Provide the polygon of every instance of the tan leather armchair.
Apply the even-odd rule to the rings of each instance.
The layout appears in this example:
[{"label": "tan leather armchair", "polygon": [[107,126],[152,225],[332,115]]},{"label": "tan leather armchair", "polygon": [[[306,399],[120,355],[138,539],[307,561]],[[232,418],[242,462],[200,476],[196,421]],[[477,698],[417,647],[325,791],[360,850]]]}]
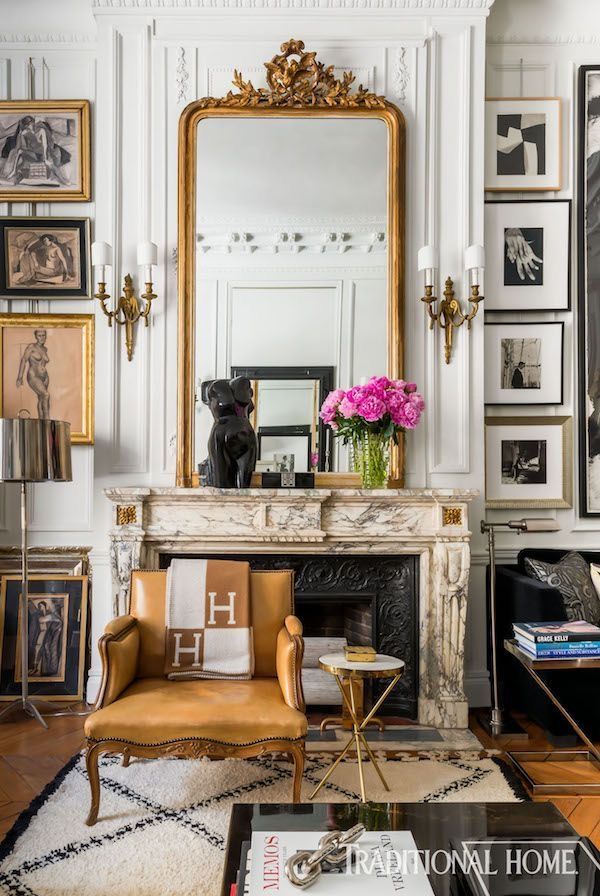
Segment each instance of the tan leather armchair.
[{"label": "tan leather armchair", "polygon": [[100,791],[98,760],[102,753],[123,753],[123,764],[128,766],[130,755],[148,758],[167,756],[198,758],[202,756],[247,758],[271,752],[286,752],[293,760],[293,801],[298,802],[304,765],[304,747],[307,724],[301,678],[303,650],[302,625],[293,613],[293,573],[289,571],[251,572],[251,594],[256,675],[249,681],[213,680],[169,681],[164,674],[166,571],[133,571],[131,585],[130,614],[116,618],[107,625],[99,643],[103,669],[101,687],[94,711],[84,722],[87,741],[86,761],[91,790],[91,807],[86,824],[93,825],[98,818]]}]

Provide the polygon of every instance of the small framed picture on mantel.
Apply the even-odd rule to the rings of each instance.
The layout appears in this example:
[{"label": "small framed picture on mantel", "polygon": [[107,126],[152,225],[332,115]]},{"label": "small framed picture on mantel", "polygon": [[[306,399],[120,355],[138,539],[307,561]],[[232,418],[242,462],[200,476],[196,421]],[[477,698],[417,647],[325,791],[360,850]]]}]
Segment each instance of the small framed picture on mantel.
[{"label": "small framed picture on mantel", "polygon": [[518,97],[514,98],[487,98],[485,114],[485,189],[491,191],[557,191],[561,189],[561,98]]},{"label": "small framed picture on mantel", "polygon": [[572,418],[565,416],[522,416],[510,417],[486,417],[485,426],[485,493],[487,507],[503,509],[518,508],[570,508],[572,504]]},{"label": "small framed picture on mantel", "polygon": [[545,200],[487,200],[485,205],[486,283],[486,310],[497,312],[562,311],[570,309],[571,243],[571,200]]}]

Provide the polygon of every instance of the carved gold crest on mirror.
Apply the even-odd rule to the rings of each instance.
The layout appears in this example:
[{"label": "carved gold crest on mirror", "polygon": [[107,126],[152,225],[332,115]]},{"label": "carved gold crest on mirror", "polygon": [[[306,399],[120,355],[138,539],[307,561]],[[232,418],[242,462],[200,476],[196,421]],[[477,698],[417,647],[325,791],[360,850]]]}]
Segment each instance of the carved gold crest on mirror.
[{"label": "carved gold crest on mirror", "polygon": [[[265,86],[256,86],[235,69],[233,88],[221,98],[205,97],[189,104],[181,115],[179,129],[179,267],[177,486],[197,484],[197,468],[206,455],[208,409],[201,404],[200,385],[204,380],[244,374],[251,377],[257,398],[253,419],[263,454],[256,469],[268,469],[276,456],[292,457],[296,472],[315,470],[317,487],[342,487],[359,484],[347,452],[318,421],[320,403],[329,388],[346,388],[372,375],[402,376],[403,352],[405,124],[401,112],[384,98],[355,83],[355,76],[346,70],[339,78],[298,40],[289,40],[265,67]],[[390,485],[403,484],[403,445],[392,449]]]}]

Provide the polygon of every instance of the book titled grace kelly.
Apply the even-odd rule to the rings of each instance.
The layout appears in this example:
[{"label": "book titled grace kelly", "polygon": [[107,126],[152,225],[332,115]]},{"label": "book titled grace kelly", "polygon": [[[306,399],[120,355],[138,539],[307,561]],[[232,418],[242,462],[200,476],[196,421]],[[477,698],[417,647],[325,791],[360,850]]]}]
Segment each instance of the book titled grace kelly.
[{"label": "book titled grace kelly", "polygon": [[515,634],[536,644],[551,643],[561,644],[591,641],[600,641],[600,628],[582,620],[567,621],[532,623],[513,623]]},{"label": "book titled grace kelly", "polygon": [[[337,868],[325,865],[323,872],[309,890],[316,896],[364,896],[367,885],[371,896],[384,896],[402,892],[403,896],[435,896],[419,856],[414,838],[409,831],[366,831],[352,847],[354,857],[350,861],[350,867]],[[288,880],[285,873],[285,863],[294,853],[305,850],[314,851],[324,832],[254,832],[252,836],[249,896],[297,896],[301,891]]]}]

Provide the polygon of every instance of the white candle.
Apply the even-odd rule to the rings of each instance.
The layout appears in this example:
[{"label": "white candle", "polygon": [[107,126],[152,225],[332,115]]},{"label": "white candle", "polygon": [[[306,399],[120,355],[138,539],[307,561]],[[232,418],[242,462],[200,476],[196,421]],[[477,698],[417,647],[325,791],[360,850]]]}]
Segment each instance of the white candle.
[{"label": "white candle", "polygon": [[435,273],[439,266],[439,253],[435,246],[427,245],[418,250],[418,271],[425,271],[425,286],[433,286],[435,278]]},{"label": "white candle", "polygon": [[91,248],[92,252],[92,265],[98,269],[98,276],[99,282],[106,282],[106,267],[112,265],[112,249],[111,245],[103,241],[98,241],[93,243]]},{"label": "white candle", "polygon": [[465,270],[470,272],[470,285],[479,285],[481,280],[480,273],[485,269],[485,254],[484,247],[480,245],[475,244],[468,247],[465,252]]},{"label": "white candle", "polygon": [[157,265],[157,245],[151,242],[143,242],[138,245],[137,252],[137,260],[138,266],[145,268],[145,278],[146,282],[152,282],[152,266]]}]

